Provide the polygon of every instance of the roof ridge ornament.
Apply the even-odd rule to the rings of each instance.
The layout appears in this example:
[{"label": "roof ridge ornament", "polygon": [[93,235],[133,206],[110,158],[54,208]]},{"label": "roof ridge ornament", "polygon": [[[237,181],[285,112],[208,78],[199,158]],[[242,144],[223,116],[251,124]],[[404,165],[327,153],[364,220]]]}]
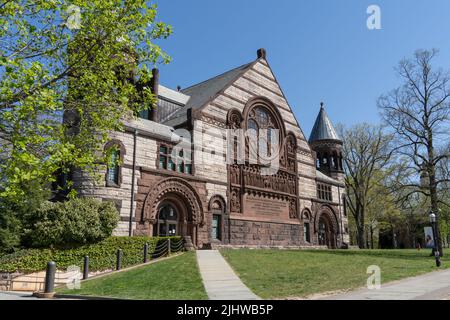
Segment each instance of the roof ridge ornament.
[{"label": "roof ridge ornament", "polygon": [[263,48],[261,48],[257,50],[257,59],[262,59],[260,58],[266,59],[266,54],[267,54],[265,49]]}]

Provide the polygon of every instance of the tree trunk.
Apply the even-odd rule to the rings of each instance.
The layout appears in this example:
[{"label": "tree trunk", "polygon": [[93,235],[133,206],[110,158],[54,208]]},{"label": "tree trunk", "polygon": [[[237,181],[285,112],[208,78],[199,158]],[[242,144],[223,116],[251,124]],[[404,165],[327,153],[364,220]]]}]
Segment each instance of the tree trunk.
[{"label": "tree trunk", "polygon": [[395,230],[392,226],[393,245],[394,249],[397,249],[397,241],[395,231]]},{"label": "tree trunk", "polygon": [[373,227],[371,224],[370,229],[370,245],[371,249],[374,249],[373,234]]},{"label": "tree trunk", "polygon": [[361,226],[359,223],[357,226],[357,239],[358,245],[360,249],[365,249],[365,238],[364,225]]}]

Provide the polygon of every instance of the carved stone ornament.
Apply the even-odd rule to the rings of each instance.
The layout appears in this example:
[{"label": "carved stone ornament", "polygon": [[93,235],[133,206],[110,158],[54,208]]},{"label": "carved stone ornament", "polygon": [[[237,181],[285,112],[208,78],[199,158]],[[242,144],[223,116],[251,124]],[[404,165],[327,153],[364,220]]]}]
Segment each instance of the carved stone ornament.
[{"label": "carved stone ornament", "polygon": [[188,210],[189,215],[188,220],[193,222],[196,226],[198,224],[202,225],[204,221],[204,215],[201,201],[196,191],[188,182],[181,178],[171,177],[161,181],[151,189],[146,198],[144,204],[143,220],[152,223],[152,224],[156,222],[157,207],[166,194],[170,193],[178,195],[182,199]]}]

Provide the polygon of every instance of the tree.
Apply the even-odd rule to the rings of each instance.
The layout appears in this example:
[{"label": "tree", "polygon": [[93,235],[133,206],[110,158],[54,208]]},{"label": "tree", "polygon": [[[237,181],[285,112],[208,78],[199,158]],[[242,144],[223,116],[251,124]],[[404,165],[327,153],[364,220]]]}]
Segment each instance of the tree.
[{"label": "tree", "polygon": [[[0,199],[19,202],[28,196],[32,190],[46,190],[55,179],[55,172],[66,172],[71,167],[86,169],[92,168],[99,161],[105,161],[105,155],[96,153],[106,141],[109,132],[122,129],[122,119],[136,111],[150,106],[154,98],[146,85],[151,79],[150,68],[157,63],[170,61],[168,57],[154,41],[168,37],[172,31],[171,27],[156,20],[156,6],[148,4],[146,0],[2,0],[0,6]],[[77,114],[76,135],[68,134],[68,124],[62,121],[63,113],[69,110]]]},{"label": "tree", "polygon": [[371,186],[367,194],[367,203],[365,224],[366,226],[366,238],[369,240],[365,242],[370,243],[370,248],[374,250],[375,238],[377,238],[379,244],[379,232],[384,226],[383,222],[384,222],[386,218],[397,215],[398,211],[397,207],[395,206],[395,202],[388,186],[388,182],[392,173],[393,165],[386,168],[376,169],[370,182]]},{"label": "tree", "polygon": [[[409,165],[406,169],[413,170],[416,174],[406,182],[398,186],[409,190],[405,194],[405,199],[419,192],[429,198],[432,211],[439,215],[439,204],[444,201],[439,195],[439,187],[444,183],[449,181],[447,177],[437,178],[437,167],[450,156],[448,145],[439,145],[439,141],[448,141],[449,135],[450,95],[449,74],[441,69],[433,69],[432,62],[439,51],[433,49],[432,51],[422,50],[416,51],[412,59],[402,59],[397,68],[397,72],[403,80],[403,85],[378,99],[378,105],[381,110],[384,121],[393,131],[397,141],[397,149],[399,153],[409,159]],[[441,257],[443,253],[439,233],[437,231],[439,250]],[[419,174],[423,175],[421,180],[426,180],[425,185],[421,184],[418,178]]]},{"label": "tree", "polygon": [[366,248],[365,237],[365,231],[366,213],[369,199],[368,195],[371,190],[378,182],[376,173],[383,169],[389,162],[392,156],[391,145],[391,136],[384,134],[382,127],[370,125],[365,123],[357,125],[348,129],[340,128],[341,136],[344,142],[343,149],[345,180],[348,198],[348,207],[353,216],[356,225],[358,246],[361,248]]}]

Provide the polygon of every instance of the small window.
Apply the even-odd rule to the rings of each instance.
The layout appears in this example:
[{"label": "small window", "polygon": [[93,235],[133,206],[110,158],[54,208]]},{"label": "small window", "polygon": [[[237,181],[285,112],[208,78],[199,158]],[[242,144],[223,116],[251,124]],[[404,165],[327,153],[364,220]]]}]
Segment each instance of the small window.
[{"label": "small window", "polygon": [[171,160],[173,159],[169,158],[168,166],[168,170],[175,171],[175,163]]},{"label": "small window", "polygon": [[160,157],[159,168],[163,169],[167,169],[167,157],[162,155],[160,155]]},{"label": "small window", "polygon": [[113,183],[117,185],[119,184],[119,166],[118,162],[120,158],[120,152],[117,150],[112,150],[111,152],[110,159],[107,170],[107,181],[111,183]]},{"label": "small window", "polygon": [[306,242],[310,242],[310,224],[308,223],[304,223],[304,241]]},{"label": "small window", "polygon": [[178,151],[174,148],[171,148],[165,145],[161,145],[159,148],[159,168],[177,172],[181,173],[192,174],[192,168],[190,156],[193,156],[189,150],[184,150],[182,149]]},{"label": "small window", "polygon": [[148,109],[145,109],[140,111],[139,110],[138,117],[144,119],[149,120],[149,111]]},{"label": "small window", "polygon": [[192,158],[192,153],[182,149],[176,152],[174,158],[172,158],[172,154],[175,150],[165,145],[161,145],[159,148],[159,168],[178,172],[183,173],[192,174],[192,162],[191,164],[192,159],[188,159],[190,155]]},{"label": "small window", "polygon": [[213,214],[212,225],[211,235],[212,239],[219,240],[221,240],[221,215],[217,214]]},{"label": "small window", "polygon": [[331,201],[332,201],[332,188],[333,187],[322,184],[319,183],[317,186],[317,197],[322,200]]}]

